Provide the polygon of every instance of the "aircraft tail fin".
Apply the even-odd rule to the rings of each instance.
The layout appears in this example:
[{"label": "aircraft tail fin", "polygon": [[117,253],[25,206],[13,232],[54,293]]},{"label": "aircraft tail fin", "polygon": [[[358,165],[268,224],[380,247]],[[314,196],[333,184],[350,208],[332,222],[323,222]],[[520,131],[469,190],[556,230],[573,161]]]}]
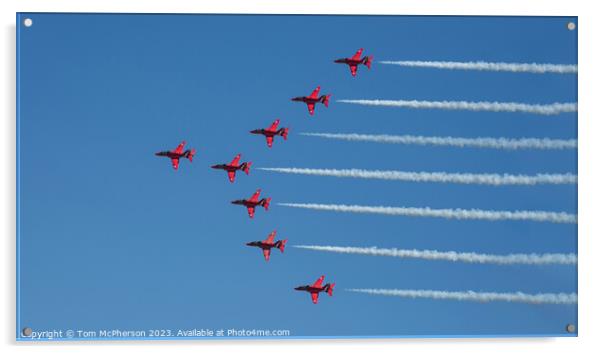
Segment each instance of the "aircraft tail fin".
[{"label": "aircraft tail fin", "polygon": [[370,70],[373,58],[373,55],[369,55],[371,56],[365,56],[363,60],[363,64],[367,66]]},{"label": "aircraft tail fin", "polygon": [[288,132],[289,132],[289,128],[282,128],[281,131],[281,136],[285,139],[283,140],[287,140]]},{"label": "aircraft tail fin", "polygon": [[335,283],[330,283],[328,287],[327,292],[329,296],[332,296],[334,287],[335,285]]},{"label": "aircraft tail fin", "polygon": [[287,240],[287,239],[283,240],[280,240],[279,243],[278,247],[280,250],[282,254],[284,251]]},{"label": "aircraft tail fin", "polygon": [[266,211],[269,209],[269,205],[271,200],[271,198],[265,198],[264,200],[263,198],[263,202],[262,205]]},{"label": "aircraft tail fin", "polygon": [[245,174],[249,175],[251,164],[252,166],[252,162],[245,162],[243,167],[243,172],[244,170]]},{"label": "aircraft tail fin", "polygon": [[329,95],[325,95],[321,97],[321,101],[327,108],[329,105],[329,100],[331,96],[331,94],[327,94]]},{"label": "aircraft tail fin", "polygon": [[193,158],[196,153],[196,149],[190,149],[192,150],[188,150],[186,156],[189,160],[191,163],[193,160]]}]

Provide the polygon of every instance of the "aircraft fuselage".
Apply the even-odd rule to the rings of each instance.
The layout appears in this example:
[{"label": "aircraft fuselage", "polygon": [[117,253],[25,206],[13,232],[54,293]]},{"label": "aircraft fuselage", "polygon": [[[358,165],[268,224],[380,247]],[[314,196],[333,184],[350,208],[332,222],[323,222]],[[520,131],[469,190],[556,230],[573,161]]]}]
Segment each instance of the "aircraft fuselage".
[{"label": "aircraft fuselage", "polygon": [[296,101],[308,103],[316,103],[320,102],[321,98],[319,97],[315,98],[304,96],[298,96],[300,97],[295,97],[290,100],[295,101]]},{"label": "aircraft fuselage", "polygon": [[186,154],[186,152],[181,153],[177,153],[170,151],[163,151],[155,153],[156,156],[165,156],[173,159],[174,158],[181,158],[185,156]]},{"label": "aircraft fuselage", "polygon": [[250,131],[253,134],[259,134],[267,136],[273,136],[277,135],[278,131],[276,131],[265,129],[258,129]]},{"label": "aircraft fuselage", "polygon": [[327,285],[323,287],[315,287],[307,285],[303,286],[301,286],[294,288],[294,290],[310,292],[310,293],[314,293],[325,292],[328,285]]},{"label": "aircraft fuselage", "polygon": [[220,169],[228,171],[233,171],[240,170],[242,167],[242,165],[236,165],[221,164],[217,164],[219,165],[215,165],[211,166],[211,168],[216,169]]},{"label": "aircraft fuselage", "polygon": [[258,247],[264,249],[270,249],[276,247],[276,243],[266,243],[262,241],[254,241],[246,244],[248,246]]},{"label": "aircraft fuselage", "polygon": [[341,63],[349,65],[359,65],[363,63],[363,59],[353,60],[355,59],[349,58],[344,58],[340,59],[337,59],[333,62],[337,63]]},{"label": "aircraft fuselage", "polygon": [[230,202],[233,204],[239,205],[243,205],[247,207],[256,207],[262,204],[263,203],[262,200],[258,201],[251,201],[243,199],[239,200],[235,200]]}]

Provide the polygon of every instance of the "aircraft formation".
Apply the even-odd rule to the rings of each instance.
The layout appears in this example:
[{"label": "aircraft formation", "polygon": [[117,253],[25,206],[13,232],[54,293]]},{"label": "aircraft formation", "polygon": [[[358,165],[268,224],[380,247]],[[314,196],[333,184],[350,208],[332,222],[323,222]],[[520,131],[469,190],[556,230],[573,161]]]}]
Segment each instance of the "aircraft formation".
[{"label": "aircraft formation", "polygon": [[[275,240],[277,231],[273,230],[265,240],[248,242],[247,246],[261,248],[265,262],[269,261],[272,248],[278,248],[283,254],[288,239]],[[226,171],[230,183],[234,183],[236,178],[236,172],[241,171],[249,175],[252,162],[240,162],[242,154],[238,153],[230,163],[215,164],[209,168]],[[184,150],[187,141],[182,141],[175,149],[157,152],[155,156],[168,157],[171,161],[173,169],[178,170],[180,159],[187,158],[191,163],[196,152],[195,148]],[[267,212],[271,201],[270,197],[260,198],[261,189],[257,189],[249,199],[241,199],[230,201],[235,205],[241,205],[246,208],[249,218],[254,219],[256,207],[263,207]],[[328,108],[331,94],[320,95],[321,86],[317,86],[310,95],[293,97],[290,101],[306,103],[310,117],[315,113],[316,104],[322,104]],[[261,135],[265,137],[268,148],[272,148],[275,136],[281,136],[286,142],[290,128],[284,127],[279,128],[280,119],[276,119],[269,127],[251,130],[250,134]],[[322,284],[326,276],[322,275],[312,284],[295,287],[294,290],[307,292],[311,295],[311,299],[314,304],[318,303],[319,293],[324,292],[332,297],[335,283]],[[363,48],[359,48],[352,57],[337,59],[333,63],[344,64],[349,66],[352,77],[356,77],[359,65],[364,65],[370,70],[373,57],[372,55],[362,57]]]}]

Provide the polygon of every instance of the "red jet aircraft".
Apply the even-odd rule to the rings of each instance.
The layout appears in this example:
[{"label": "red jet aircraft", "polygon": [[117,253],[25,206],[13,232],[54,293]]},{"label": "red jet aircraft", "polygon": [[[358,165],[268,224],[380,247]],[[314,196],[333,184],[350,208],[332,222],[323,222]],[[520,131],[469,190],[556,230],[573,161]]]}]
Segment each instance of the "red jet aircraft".
[{"label": "red jet aircraft", "polygon": [[255,209],[258,206],[263,206],[267,212],[271,198],[263,198],[259,201],[259,196],[261,192],[261,189],[257,189],[257,190],[250,199],[235,200],[230,203],[238,205],[243,205],[247,208],[250,219],[254,217]]},{"label": "red jet aircraft", "polygon": [[326,292],[330,296],[332,296],[333,290],[336,283],[329,283],[323,286],[322,287],[322,283],[325,277],[323,274],[313,285],[308,285],[300,286],[293,289],[295,290],[302,291],[306,291],[311,294],[312,302],[316,305],[318,301],[318,297],[320,292]]},{"label": "red jet aircraft", "polygon": [[221,169],[227,171],[228,177],[231,183],[233,183],[235,179],[237,169],[238,170],[243,170],[248,176],[252,162],[244,162],[239,165],[239,162],[241,158],[241,154],[237,154],[234,158],[230,164],[219,164],[211,166],[211,168],[216,169]]},{"label": "red jet aircraft", "polygon": [[364,48],[360,48],[351,58],[347,58],[337,59],[333,62],[337,63],[341,63],[349,65],[351,72],[352,76],[355,77],[357,72],[358,65],[362,64],[367,66],[369,70],[374,56],[364,56],[362,59],[361,56]]},{"label": "red jet aircraft", "polygon": [[245,245],[250,246],[258,247],[262,249],[265,260],[269,261],[271,250],[273,247],[279,248],[283,254],[285,246],[287,239],[281,240],[274,242],[276,232],[275,230],[269,234],[267,238],[263,241],[256,241],[250,242]]},{"label": "red jet aircraft", "polygon": [[179,165],[179,161],[182,157],[187,158],[192,162],[194,156],[196,152],[195,148],[184,151],[184,147],[187,141],[182,141],[175,150],[167,151],[163,151],[155,153],[156,156],[164,156],[170,158],[174,169],[177,170]]},{"label": "red jet aircraft", "polygon": [[295,97],[290,100],[297,101],[306,103],[309,111],[310,115],[313,115],[316,102],[317,103],[321,103],[328,107],[331,94],[319,96],[320,86],[318,86],[311,94],[310,96],[303,96]]},{"label": "red jet aircraft", "polygon": [[250,133],[264,135],[266,139],[268,147],[272,147],[274,136],[278,135],[283,137],[285,141],[288,135],[289,128],[282,128],[278,129],[278,126],[281,120],[277,119],[271,124],[271,126],[266,129],[263,128],[250,131]]}]

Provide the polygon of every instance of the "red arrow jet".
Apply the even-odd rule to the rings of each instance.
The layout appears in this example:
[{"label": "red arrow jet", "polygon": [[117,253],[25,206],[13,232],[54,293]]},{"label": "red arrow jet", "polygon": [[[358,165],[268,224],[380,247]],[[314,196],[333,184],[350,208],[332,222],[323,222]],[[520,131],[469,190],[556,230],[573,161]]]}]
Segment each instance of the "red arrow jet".
[{"label": "red arrow jet", "polygon": [[263,128],[250,131],[250,133],[264,135],[266,139],[268,147],[272,147],[274,136],[278,135],[283,137],[285,141],[288,135],[289,128],[282,128],[278,129],[278,126],[281,120],[277,119],[271,124],[271,126],[266,129]]},{"label": "red arrow jet", "polygon": [[237,170],[243,170],[248,176],[252,162],[244,162],[240,165],[239,162],[241,158],[241,154],[237,154],[234,158],[229,164],[219,164],[211,166],[211,168],[216,169],[221,169],[227,171],[228,177],[231,183],[233,183],[235,179]]},{"label": "red arrow jet", "polygon": [[273,247],[279,248],[283,254],[285,246],[287,239],[281,240],[274,242],[276,232],[275,230],[269,234],[267,238],[263,241],[256,241],[250,242],[245,245],[250,246],[258,247],[262,249],[265,260],[269,261],[271,250]]},{"label": "red arrow jet", "polygon": [[311,94],[310,96],[303,96],[295,97],[290,100],[297,101],[306,103],[309,111],[310,115],[313,115],[316,102],[317,103],[321,103],[328,107],[331,94],[319,96],[320,86],[318,86]]},{"label": "red arrow jet", "polygon": [[300,286],[293,289],[295,290],[302,291],[306,291],[311,294],[312,302],[316,305],[318,301],[318,297],[320,292],[326,292],[330,296],[332,296],[333,290],[336,283],[329,283],[323,286],[322,287],[322,283],[325,277],[323,274],[313,285],[308,285]]},{"label": "red arrow jet", "polygon": [[333,62],[340,63],[349,65],[351,72],[352,76],[355,77],[357,72],[358,65],[362,64],[366,66],[370,69],[373,58],[373,56],[364,56],[362,59],[361,56],[364,48],[360,48],[351,58],[347,58],[337,59]]},{"label": "red arrow jet", "polygon": [[170,158],[174,169],[177,170],[179,165],[179,161],[181,157],[188,158],[192,163],[193,157],[197,151],[195,149],[191,149],[184,151],[184,147],[187,141],[182,141],[175,150],[167,151],[163,151],[155,153],[156,156],[164,156]]},{"label": "red arrow jet", "polygon": [[264,207],[267,212],[271,198],[263,198],[259,201],[259,196],[261,192],[261,189],[257,189],[257,190],[250,199],[245,199],[235,200],[230,203],[238,205],[243,205],[247,208],[250,219],[254,217],[255,209],[258,205]]}]

